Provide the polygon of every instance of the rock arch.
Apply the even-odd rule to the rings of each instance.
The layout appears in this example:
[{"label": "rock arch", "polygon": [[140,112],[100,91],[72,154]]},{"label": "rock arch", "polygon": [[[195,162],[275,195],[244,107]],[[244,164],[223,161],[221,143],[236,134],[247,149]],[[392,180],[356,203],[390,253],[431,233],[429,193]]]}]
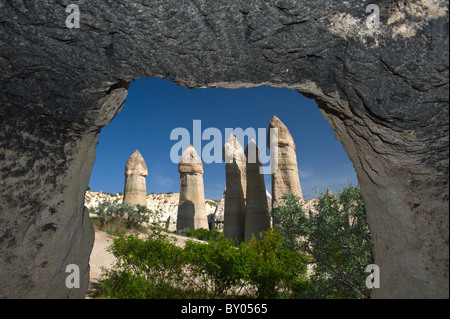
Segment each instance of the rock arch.
[{"label": "rock arch", "polygon": [[[204,0],[156,1],[80,1],[80,28],[68,29],[65,24],[67,0],[43,1],[0,1],[0,181],[0,297],[36,297],[40,298],[83,297],[87,284],[88,260],[93,238],[92,226],[83,209],[83,199],[95,157],[97,137],[102,127],[108,124],[123,106],[130,81],[149,76],[169,79],[188,88],[211,87],[237,88],[264,85],[292,88],[315,100],[346,150],[357,172],[367,206],[369,223],[375,242],[375,258],[381,272],[381,288],[374,291],[373,297],[448,297],[448,166],[449,157],[448,146],[448,2],[417,0],[402,2],[378,1],[380,12],[380,29],[369,29],[366,25],[365,3],[361,1],[208,1]],[[67,264],[79,264],[82,279],[81,289],[66,289],[65,283]]]}]

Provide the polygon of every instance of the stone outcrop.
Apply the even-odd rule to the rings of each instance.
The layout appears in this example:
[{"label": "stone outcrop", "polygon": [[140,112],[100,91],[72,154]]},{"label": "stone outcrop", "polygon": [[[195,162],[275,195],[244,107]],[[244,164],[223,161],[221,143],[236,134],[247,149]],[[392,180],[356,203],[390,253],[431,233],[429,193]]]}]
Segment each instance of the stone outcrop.
[{"label": "stone outcrop", "polygon": [[[171,227],[166,230],[172,231],[176,231],[176,225],[179,201],[179,193],[168,193],[164,194],[147,194],[147,208],[153,211],[159,211],[161,214],[158,221]],[[93,191],[87,191],[85,195],[85,206],[91,210],[96,208],[99,203],[106,201],[117,203],[123,203],[123,195],[119,194],[112,194]],[[215,214],[218,205],[217,200],[209,199],[205,199],[207,218]],[[91,216],[95,218],[95,215]]]},{"label": "stone outcrop", "polygon": [[180,175],[180,196],[177,219],[177,231],[187,228],[195,229],[202,228],[209,229],[206,210],[204,194],[203,173],[203,165],[200,158],[191,144],[189,147],[184,150],[181,156],[178,168]]},{"label": "stone outcrop", "polygon": [[[226,189],[224,189],[223,195],[221,199],[217,205],[213,215],[211,216],[210,223],[210,229],[218,230],[219,231],[223,231],[225,218],[224,220],[224,217],[225,209]],[[208,217],[210,216],[209,214]]]},{"label": "stone outcrop", "polygon": [[271,227],[268,211],[268,207],[267,192],[265,186],[264,175],[260,173],[261,163],[259,153],[256,143],[253,139],[248,144],[245,152],[246,158],[247,178],[245,222],[244,240],[249,241],[253,235],[257,237],[259,233],[264,231]]},{"label": "stone outcrop", "polygon": [[137,149],[129,158],[126,163],[125,168],[125,182],[123,203],[129,204],[134,206],[138,205],[147,206],[146,178],[148,174],[148,170],[145,162],[140,152]]},{"label": "stone outcrop", "polygon": [[[375,250],[375,262],[382,272],[380,289],[374,289],[373,298],[449,298],[449,96],[449,65],[448,0],[379,1],[380,15],[379,29],[366,26],[366,1],[154,1],[132,0],[112,1],[91,0],[87,6],[80,5],[81,14],[80,29],[67,29],[65,6],[71,1],[4,1],[0,2],[0,176],[0,297],[72,297],[84,295],[82,290],[67,289],[64,284],[69,247],[73,256],[89,253],[89,235],[75,245],[74,238],[87,227],[82,221],[84,196],[94,161],[98,135],[123,107],[130,81],[148,76],[169,79],[187,88],[213,87],[242,88],[266,85],[293,89],[314,100],[354,165],[363,194]],[[88,255],[78,260],[81,269],[88,267]]]},{"label": "stone outcrop", "polygon": [[227,193],[225,198],[224,217],[224,234],[225,238],[234,239],[232,240],[240,241],[244,240],[245,227],[246,183],[247,185],[246,166],[246,157],[243,148],[234,136],[230,135],[225,143],[223,152],[225,161],[226,179],[226,185]]},{"label": "stone outcrop", "polygon": [[[278,155],[275,160],[272,177],[272,208],[278,207],[283,196],[288,193],[298,196],[302,200],[303,196],[300,184],[298,169],[297,157],[295,152],[296,148],[294,141],[288,129],[278,117],[274,116],[270,119],[267,142],[269,148],[274,147],[275,146],[270,144],[272,139],[277,140],[275,145],[277,148],[276,153],[272,148],[271,151]],[[270,134],[272,129],[277,129],[275,134],[272,138]]]}]

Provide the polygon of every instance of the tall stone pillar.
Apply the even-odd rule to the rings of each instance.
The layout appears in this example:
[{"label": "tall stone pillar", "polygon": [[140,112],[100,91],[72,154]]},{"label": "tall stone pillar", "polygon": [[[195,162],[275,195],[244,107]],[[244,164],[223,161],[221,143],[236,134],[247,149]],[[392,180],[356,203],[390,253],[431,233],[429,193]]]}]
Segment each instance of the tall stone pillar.
[{"label": "tall stone pillar", "polygon": [[177,220],[177,230],[181,230],[187,228],[195,229],[202,228],[209,229],[204,195],[203,172],[203,165],[200,158],[192,145],[190,145],[182,154],[180,160],[178,169],[180,174],[180,193]]},{"label": "tall stone pillar", "polygon": [[146,177],[148,174],[147,166],[140,152],[137,149],[130,157],[127,161],[125,167],[125,183],[123,203],[129,204],[134,206],[137,205],[147,206]]},{"label": "tall stone pillar", "polygon": [[246,196],[245,230],[245,239],[246,241],[250,240],[253,234],[256,236],[261,232],[270,228],[270,221],[268,213],[268,205],[265,185],[264,176],[260,171],[261,165],[259,153],[256,143],[253,139],[248,144],[245,154],[247,159],[246,160],[247,177]]},{"label": "tall stone pillar", "polygon": [[246,172],[246,157],[243,148],[234,136],[231,133],[224,146],[224,155],[226,174],[226,190],[224,214],[224,237],[238,241],[238,242],[244,240],[245,228],[245,203],[247,179]]},{"label": "tall stone pillar", "polygon": [[[299,177],[295,143],[288,129],[278,117],[274,116],[270,119],[269,128],[269,138],[267,139],[268,147],[271,148],[271,129],[277,129],[278,135],[277,142],[278,152],[275,170],[272,175],[272,208],[278,207],[281,201],[281,199],[285,194],[290,193],[297,196],[301,199],[303,198]],[[275,138],[276,134],[272,137]]]}]

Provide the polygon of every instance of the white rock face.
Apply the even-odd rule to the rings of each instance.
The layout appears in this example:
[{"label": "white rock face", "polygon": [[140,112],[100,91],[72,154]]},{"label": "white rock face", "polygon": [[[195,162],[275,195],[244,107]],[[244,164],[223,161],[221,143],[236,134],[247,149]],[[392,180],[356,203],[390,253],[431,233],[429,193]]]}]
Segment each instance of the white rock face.
[{"label": "white rock face", "polygon": [[223,230],[224,224],[224,220],[225,204],[226,188],[223,193],[223,195],[217,206],[211,219],[210,220],[211,228],[217,230]]},{"label": "white rock face", "polygon": [[[278,138],[274,142],[278,149],[277,169],[273,175],[272,173],[272,193],[273,199],[272,204],[272,208],[278,207],[283,196],[289,193],[296,195],[301,199],[303,198],[298,171],[297,157],[295,152],[296,146],[292,137],[288,129],[278,117],[274,116],[270,119],[269,129],[277,129],[278,134],[273,136]],[[267,142],[270,149],[271,137]]]},{"label": "white rock face", "polygon": [[[170,223],[176,226],[179,200],[179,193],[171,193],[167,194],[147,194],[147,208],[154,211],[159,210],[162,214],[160,218],[160,222],[167,222],[170,216],[171,220]],[[85,206],[90,209],[97,207],[99,203],[106,201],[120,203],[123,201],[123,195],[117,194],[106,194],[101,192],[87,191],[85,195]],[[208,216],[210,215],[214,215],[218,202],[215,200],[205,199],[206,212]]]},{"label": "white rock face", "polygon": [[146,202],[146,177],[148,174],[148,170],[145,161],[140,153],[137,149],[129,158],[126,163],[125,170],[125,178],[124,197],[123,202],[132,205],[140,205],[145,206]]},{"label": "white rock face", "polygon": [[193,146],[189,145],[187,149],[182,153],[178,167],[178,170],[180,174],[180,192],[177,222],[177,230],[182,230],[186,228],[195,229],[203,228],[208,229],[209,227],[205,204],[203,174],[203,165],[199,156]]}]

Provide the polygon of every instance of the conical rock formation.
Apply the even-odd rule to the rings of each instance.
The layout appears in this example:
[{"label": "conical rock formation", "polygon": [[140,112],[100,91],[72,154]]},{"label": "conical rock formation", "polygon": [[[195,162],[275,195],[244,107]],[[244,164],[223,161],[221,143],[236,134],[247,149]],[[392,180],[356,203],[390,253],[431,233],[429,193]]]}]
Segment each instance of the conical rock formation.
[{"label": "conical rock formation", "polygon": [[137,149],[129,158],[126,163],[125,168],[125,178],[124,197],[123,202],[132,205],[138,205],[147,206],[146,179],[148,172],[146,164],[140,152]]},{"label": "conical rock formation", "polygon": [[245,222],[245,240],[247,241],[251,239],[252,235],[256,236],[261,232],[270,228],[270,220],[268,214],[268,204],[264,179],[264,175],[260,173],[261,161],[260,163],[259,151],[257,147],[256,142],[252,139],[248,145],[245,154],[247,158],[247,167],[246,165],[247,173],[246,201]]},{"label": "conical rock formation", "polygon": [[200,158],[192,145],[190,145],[182,154],[178,168],[180,175],[180,194],[177,221],[177,230],[181,230],[187,228],[195,229],[202,228],[209,229],[208,224],[204,194],[203,173],[203,165]]},{"label": "conical rock formation", "polygon": [[[298,171],[297,157],[295,152],[296,146],[292,137],[288,129],[278,117],[273,116],[269,125],[269,136],[267,140],[268,146],[270,148],[274,146],[278,146],[277,153],[277,157],[275,163],[275,169],[272,175],[272,208],[276,208],[280,204],[282,196],[288,193],[298,196],[301,200],[303,198]],[[277,129],[277,135],[271,136],[271,132],[274,133],[272,129]],[[276,145],[270,145],[272,139],[275,140]],[[273,153],[276,150],[271,149]]]},{"label": "conical rock formation", "polygon": [[232,240],[240,241],[244,240],[245,226],[245,203],[247,179],[246,172],[246,157],[242,147],[235,137],[231,133],[224,146],[224,156],[226,171],[226,190],[224,214],[224,234],[225,238],[234,239]]}]

